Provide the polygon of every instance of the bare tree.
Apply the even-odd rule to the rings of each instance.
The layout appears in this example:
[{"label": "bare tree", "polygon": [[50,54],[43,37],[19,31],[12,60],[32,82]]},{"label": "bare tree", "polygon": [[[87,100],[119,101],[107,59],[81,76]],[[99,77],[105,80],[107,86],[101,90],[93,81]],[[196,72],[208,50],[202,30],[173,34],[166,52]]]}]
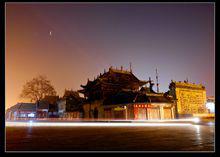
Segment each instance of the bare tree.
[{"label": "bare tree", "polygon": [[30,99],[31,102],[35,102],[40,100],[44,98],[47,95],[55,96],[56,94],[56,92],[54,88],[49,80],[47,80],[46,76],[40,75],[27,82],[26,83],[23,87],[23,89],[20,95],[21,98],[25,98]]}]

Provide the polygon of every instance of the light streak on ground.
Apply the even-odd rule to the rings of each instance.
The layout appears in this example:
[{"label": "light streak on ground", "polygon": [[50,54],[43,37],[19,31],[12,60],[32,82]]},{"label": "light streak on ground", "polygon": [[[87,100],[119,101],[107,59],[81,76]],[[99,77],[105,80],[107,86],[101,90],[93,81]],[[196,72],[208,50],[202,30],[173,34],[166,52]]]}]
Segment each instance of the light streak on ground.
[{"label": "light streak on ground", "polygon": [[[189,118],[187,119],[173,119],[159,120],[130,120],[133,122],[159,122],[157,123],[164,122],[193,122],[197,123],[201,121],[200,120],[199,118]],[[123,121],[122,119],[121,121]],[[125,121],[127,121],[126,119]]]},{"label": "light streak on ground", "polygon": [[156,123],[167,122],[192,122],[196,123],[200,122],[200,119],[197,117],[193,118],[179,119],[162,119],[146,120],[133,120],[117,119],[100,119],[102,118],[97,119],[75,118],[76,119],[71,118],[67,119],[69,118],[28,118],[30,119],[26,118],[24,119],[20,118],[13,121],[28,121],[33,120],[31,121],[52,122],[130,122],[134,123],[139,122],[152,123],[152,122]]},{"label": "light streak on ground", "polygon": [[109,122],[73,122],[38,122],[31,121],[27,122],[6,122],[6,126],[11,126],[15,127],[19,126],[24,127],[24,126],[29,127],[27,126],[36,127],[53,126],[60,127],[58,126],[65,127],[72,126],[72,127],[76,126],[91,127],[118,127],[116,126],[123,127],[121,126],[128,127],[137,127],[135,126],[141,127],[145,127],[162,126],[191,126],[194,124],[188,123],[129,123],[119,122],[115,123]]}]

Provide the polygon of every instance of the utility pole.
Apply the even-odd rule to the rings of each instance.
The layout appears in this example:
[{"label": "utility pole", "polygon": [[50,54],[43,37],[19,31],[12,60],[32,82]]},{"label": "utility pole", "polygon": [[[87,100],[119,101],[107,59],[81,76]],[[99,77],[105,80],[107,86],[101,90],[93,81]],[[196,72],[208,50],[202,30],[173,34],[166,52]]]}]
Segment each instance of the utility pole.
[{"label": "utility pole", "polygon": [[159,89],[158,76],[157,67],[156,69],[156,83],[157,89],[157,93],[159,93]]},{"label": "utility pole", "polygon": [[130,61],[129,65],[130,63],[130,71],[132,74],[132,65]]}]

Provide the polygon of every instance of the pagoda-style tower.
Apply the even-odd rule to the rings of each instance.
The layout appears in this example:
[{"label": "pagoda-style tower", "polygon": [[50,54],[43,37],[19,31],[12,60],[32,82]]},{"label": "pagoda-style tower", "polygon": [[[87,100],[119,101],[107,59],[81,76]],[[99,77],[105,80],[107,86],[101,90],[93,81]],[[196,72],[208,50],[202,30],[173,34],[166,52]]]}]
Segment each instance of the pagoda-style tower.
[{"label": "pagoda-style tower", "polygon": [[115,94],[120,91],[137,91],[141,87],[147,83],[147,81],[142,81],[137,78],[132,72],[131,70],[129,71],[123,70],[123,66],[119,69],[114,69],[111,67],[110,67],[108,72],[104,72],[104,73],[99,75],[97,78],[92,81],[88,80],[86,85],[82,85],[80,86],[84,89],[80,90],[79,91],[79,92],[84,94],[85,98],[86,98],[89,100],[98,100],[103,99],[114,94]]}]

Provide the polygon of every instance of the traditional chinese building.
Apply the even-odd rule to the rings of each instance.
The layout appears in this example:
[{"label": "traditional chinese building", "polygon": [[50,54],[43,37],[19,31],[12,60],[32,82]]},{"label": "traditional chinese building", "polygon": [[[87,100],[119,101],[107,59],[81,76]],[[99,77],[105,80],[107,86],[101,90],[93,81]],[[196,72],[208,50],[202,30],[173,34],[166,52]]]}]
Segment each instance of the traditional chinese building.
[{"label": "traditional chinese building", "polygon": [[172,81],[169,86],[170,91],[168,92],[177,100],[176,102],[177,108],[177,112],[180,117],[183,116],[192,116],[193,114],[197,114],[206,113],[207,111],[205,106],[206,102],[206,90],[204,86],[200,84],[199,85],[192,83],[187,82],[189,81],[180,82]]},{"label": "traditional chinese building", "polygon": [[37,118],[48,118],[49,106],[50,105],[49,101],[43,100],[38,101],[36,103],[37,107],[36,110],[37,114]]},{"label": "traditional chinese building", "polygon": [[172,99],[172,97],[166,96],[162,93],[144,93],[139,91],[135,92],[129,91],[131,92],[126,92],[122,91],[117,94],[105,100],[103,104],[104,112],[104,118],[111,119],[111,118],[118,119],[138,120],[155,119],[172,119],[176,117],[175,114],[175,104]]},{"label": "traditional chinese building", "polygon": [[83,97],[82,99],[77,91],[69,90],[65,90],[63,97],[63,98],[58,101],[58,103],[59,113],[60,117],[65,118],[83,118],[82,113],[82,103],[84,99]]},{"label": "traditional chinese building", "polygon": [[139,88],[147,83],[146,81],[142,81],[137,78],[131,71],[125,71],[121,66],[121,70],[114,69],[111,67],[110,67],[108,72],[104,72],[102,75],[100,72],[100,74],[97,78],[92,81],[88,80],[86,85],[82,85],[80,86],[84,89],[80,90],[79,91],[79,92],[84,94],[85,98],[92,101],[93,100],[100,100],[106,98],[111,95],[114,94],[115,94],[119,91],[124,90],[139,90]]},{"label": "traditional chinese building", "polygon": [[[146,81],[139,80],[131,71],[127,71],[122,69],[122,66],[120,70],[110,67],[108,72],[105,72],[92,81],[88,80],[86,85],[80,85],[83,89],[78,91],[84,94],[86,100],[85,101],[83,106],[85,115],[83,116],[86,118],[91,118],[120,119],[170,119],[175,118],[175,104],[172,98],[162,93],[157,93],[153,91],[153,84],[152,80]],[[143,86],[149,83],[149,87]]]},{"label": "traditional chinese building", "polygon": [[59,96],[45,96],[43,99],[43,101],[47,101],[49,103],[48,114],[48,118],[52,118],[55,117],[55,118],[59,117],[58,112],[58,108],[57,101],[60,99]]},{"label": "traditional chinese building", "polygon": [[7,108],[6,115],[6,120],[10,120],[25,119],[36,118],[36,104],[34,103],[17,103],[17,104],[13,106],[8,109]]}]

